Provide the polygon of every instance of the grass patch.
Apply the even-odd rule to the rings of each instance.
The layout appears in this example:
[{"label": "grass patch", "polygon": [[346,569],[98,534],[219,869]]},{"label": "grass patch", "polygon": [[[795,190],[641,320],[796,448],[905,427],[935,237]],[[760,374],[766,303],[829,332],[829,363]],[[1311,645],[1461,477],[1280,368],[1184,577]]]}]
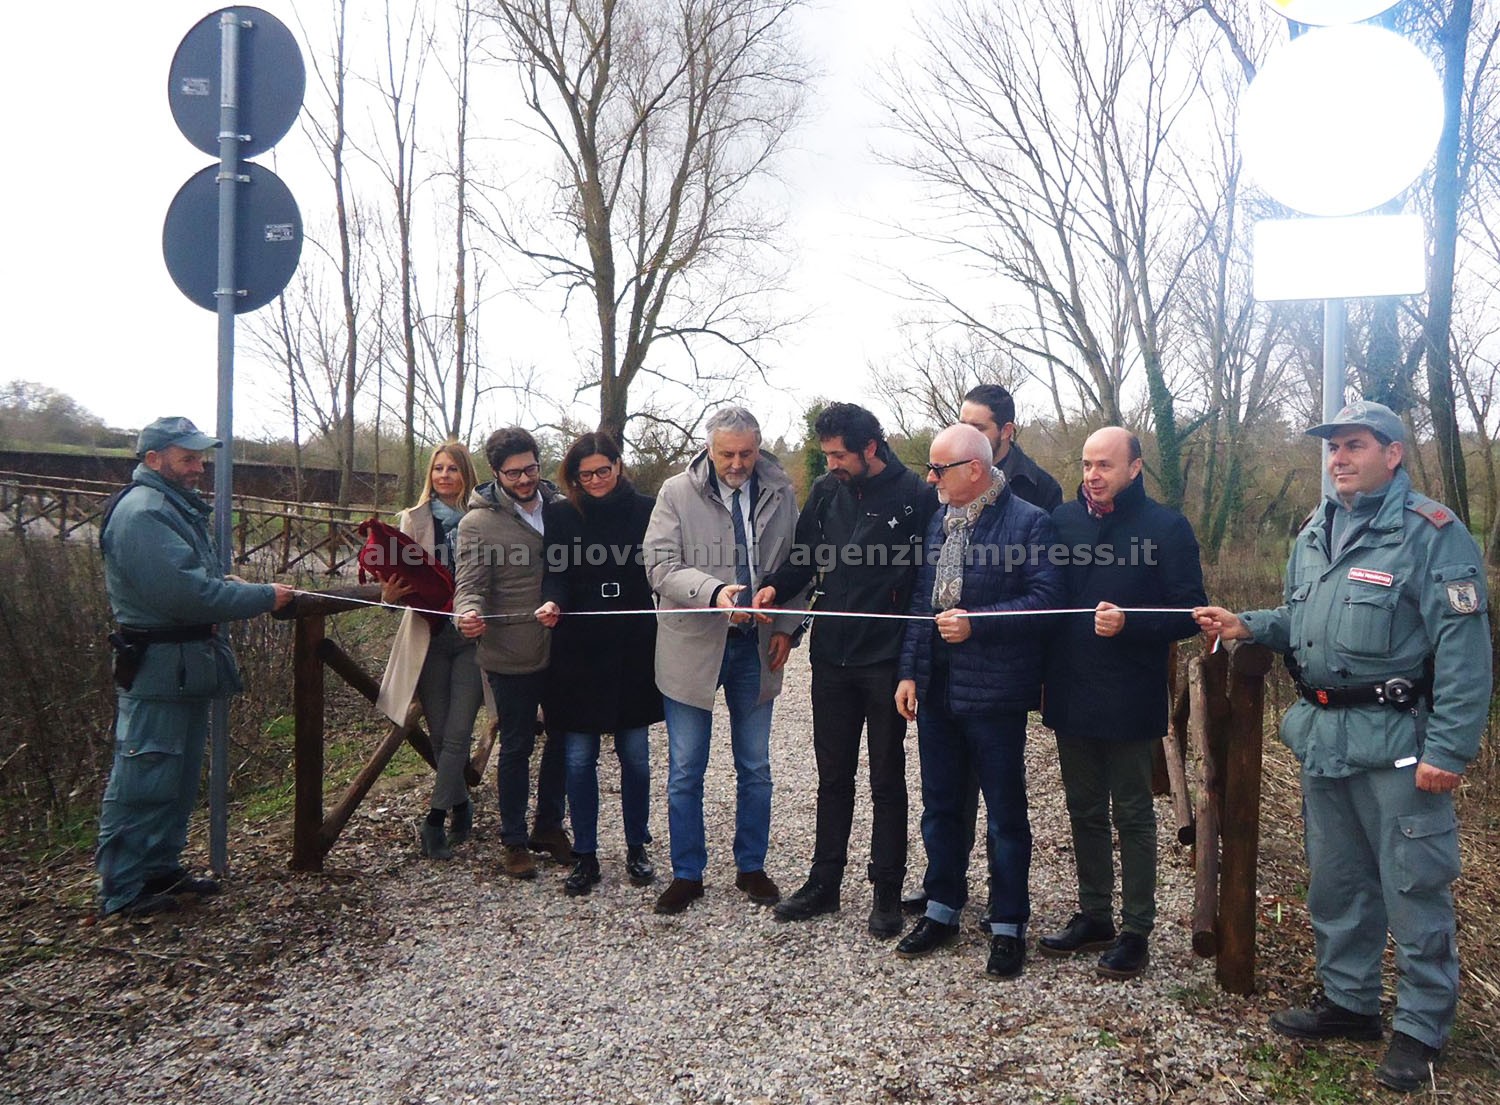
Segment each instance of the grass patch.
[{"label": "grass patch", "polygon": [[1275,1044],[1267,1042],[1257,1046],[1248,1053],[1250,1075],[1260,1081],[1273,1101],[1307,1102],[1317,1105],[1340,1105],[1361,1100],[1364,1095],[1358,1087],[1374,1064],[1362,1057],[1347,1055],[1332,1055],[1312,1048],[1298,1047],[1285,1051]]}]

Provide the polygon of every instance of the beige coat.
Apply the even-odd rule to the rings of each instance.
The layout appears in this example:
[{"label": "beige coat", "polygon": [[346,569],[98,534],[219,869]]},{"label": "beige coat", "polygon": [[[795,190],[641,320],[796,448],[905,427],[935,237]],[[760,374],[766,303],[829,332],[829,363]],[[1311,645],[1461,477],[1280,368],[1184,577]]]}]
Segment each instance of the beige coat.
[{"label": "beige coat", "polygon": [[[547,668],[552,632],[534,619],[534,612],[541,603],[541,586],[545,571],[543,536],[518,516],[516,504],[492,482],[477,488],[471,495],[468,510],[459,524],[457,537],[454,614],[456,619],[466,613],[515,615],[514,620],[488,621],[478,644],[478,661],[482,671],[506,674],[527,674]],[[561,497],[544,481],[539,492],[547,502]]]},{"label": "beige coat", "polygon": [[[408,609],[403,614],[393,639],[391,652],[384,672],[376,705],[384,715],[397,724],[404,724],[409,706],[416,696],[417,685],[431,639],[431,629],[425,618]],[[430,507],[425,503],[400,512],[397,518],[399,529],[418,543],[430,555],[434,555],[435,525]],[[484,687],[485,705],[492,717],[496,714],[490,689],[486,680]]]},{"label": "beige coat", "polygon": [[[667,480],[660,490],[643,543],[648,576],[659,601],[655,680],[660,690],[673,699],[703,709],[712,709],[728,628],[728,616],[667,614],[671,609],[707,606],[719,585],[735,583],[733,522],[716,484],[709,484],[710,460],[705,450],[696,456],[685,472]],[[795,495],[789,478],[774,457],[762,451],[756,465],[757,498],[753,510],[756,583],[790,555],[797,514]],[[769,671],[769,643],[772,632],[793,633],[802,618],[783,614],[759,627],[761,658],[760,702],[768,701],[781,692],[782,671]]]}]

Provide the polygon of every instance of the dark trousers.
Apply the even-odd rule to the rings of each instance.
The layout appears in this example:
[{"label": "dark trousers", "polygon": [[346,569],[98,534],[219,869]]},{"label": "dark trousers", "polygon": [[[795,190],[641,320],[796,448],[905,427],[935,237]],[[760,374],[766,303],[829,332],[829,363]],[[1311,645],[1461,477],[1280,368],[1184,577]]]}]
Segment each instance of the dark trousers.
[{"label": "dark trousers", "polygon": [[928,901],[927,916],[944,923],[954,924],[967,899],[968,831],[963,806],[965,779],[971,774],[977,777],[987,810],[988,837],[993,845],[989,866],[991,893],[989,923],[992,933],[1021,936],[1030,913],[1028,878],[1032,843],[1027,804],[1024,755],[1026,720],[1025,712],[997,712],[976,716],[954,716],[949,710],[945,687],[933,686],[920,705],[918,724],[923,799],[922,834],[929,861],[924,886]]},{"label": "dark trousers", "polygon": [[1148,740],[1124,741],[1057,735],[1060,768],[1070,820],[1078,882],[1080,911],[1094,918],[1113,920],[1114,865],[1112,823],[1119,840],[1122,928],[1140,935],[1149,935],[1154,927],[1157,847],[1157,828],[1151,786],[1153,741]]},{"label": "dark trousers", "polygon": [[[536,739],[536,716],[546,674],[542,671],[528,674],[487,673],[500,721],[497,785],[502,844],[525,845],[529,839],[526,826],[530,778],[530,762]],[[566,761],[563,739],[545,741],[539,771],[535,825],[537,830],[561,827],[566,809]]]},{"label": "dark trousers", "polygon": [[904,743],[906,724],[893,705],[896,680],[895,661],[850,667],[821,663],[812,664],[813,743],[818,773],[816,832],[811,877],[831,885],[840,884],[847,862],[855,799],[855,786],[862,728],[867,731],[870,781],[873,817],[867,874],[871,882],[899,890],[906,871],[908,797],[906,792]]}]

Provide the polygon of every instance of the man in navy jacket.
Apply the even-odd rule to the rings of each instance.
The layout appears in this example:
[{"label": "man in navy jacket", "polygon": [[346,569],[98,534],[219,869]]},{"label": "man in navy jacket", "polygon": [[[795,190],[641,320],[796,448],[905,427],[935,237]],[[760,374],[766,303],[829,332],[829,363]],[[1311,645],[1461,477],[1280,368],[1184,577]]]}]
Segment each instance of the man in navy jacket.
[{"label": "man in navy jacket", "polygon": [[1025,927],[1030,913],[1028,885],[1031,842],[1025,785],[1024,749],[1027,712],[1038,704],[1042,676],[1041,637],[1045,620],[1023,612],[1058,607],[1063,599],[1063,575],[1048,555],[1055,541],[1048,515],[1016,497],[993,462],[989,442],[973,427],[956,424],[939,433],[931,445],[927,476],[945,507],[933,516],[909,612],[932,617],[908,624],[898,667],[897,707],[908,720],[917,719],[923,798],[922,835],[928,858],[925,914],[897,947],[898,956],[915,959],[951,942],[958,934],[958,918],[967,897],[967,835],[963,814],[965,778],[976,774],[985,799],[992,850],[990,857],[991,907],[985,925],[992,937],[987,973],[998,978],[1016,978],[1023,968]]},{"label": "man in navy jacket", "polygon": [[[1191,636],[1197,626],[1190,614],[1130,612],[1120,607],[1192,608],[1201,604],[1204,592],[1198,545],[1187,518],[1144,494],[1140,440],[1122,427],[1106,427],[1089,436],[1082,451],[1082,480],[1077,498],[1052,512],[1059,542],[1067,548],[1067,607],[1095,607],[1094,616],[1071,615],[1060,621],[1050,642],[1043,721],[1055,731],[1075,853],[1079,910],[1061,931],[1039,938],[1038,953],[1054,957],[1099,950],[1098,973],[1111,978],[1133,978],[1145,968],[1155,915],[1156,823],[1151,788],[1153,742],[1165,734],[1168,722],[1166,666],[1170,642]],[[1114,878],[1110,812],[1120,839],[1121,931],[1116,937],[1112,901]]]}]

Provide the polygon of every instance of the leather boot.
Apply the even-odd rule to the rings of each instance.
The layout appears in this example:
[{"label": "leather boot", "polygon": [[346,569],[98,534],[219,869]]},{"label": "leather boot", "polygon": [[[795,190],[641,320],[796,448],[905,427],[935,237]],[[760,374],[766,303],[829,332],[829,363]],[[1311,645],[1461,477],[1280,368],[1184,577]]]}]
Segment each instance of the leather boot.
[{"label": "leather boot", "polygon": [[594,885],[601,881],[600,869],[596,853],[575,853],[576,862],[572,871],[564,881],[563,890],[569,896],[587,895]]},{"label": "leather boot", "polygon": [[840,908],[839,885],[826,883],[811,877],[799,889],[790,896],[776,904],[773,911],[776,920],[786,922],[807,920],[819,915],[836,912]]},{"label": "leather boot", "polygon": [[902,910],[899,886],[875,884],[873,892],[873,901],[868,920],[868,932],[879,938],[890,938],[899,934],[902,927]]},{"label": "leather boot", "polygon": [[649,885],[655,881],[656,873],[645,844],[634,844],[628,846],[626,870],[632,885],[641,886]]},{"label": "leather boot", "polygon": [[1346,1009],[1320,996],[1310,1007],[1290,1008],[1273,1013],[1270,1018],[1271,1027],[1279,1034],[1293,1038],[1317,1040],[1339,1038],[1355,1040],[1379,1040],[1383,1034],[1379,1014],[1361,1014]]}]

